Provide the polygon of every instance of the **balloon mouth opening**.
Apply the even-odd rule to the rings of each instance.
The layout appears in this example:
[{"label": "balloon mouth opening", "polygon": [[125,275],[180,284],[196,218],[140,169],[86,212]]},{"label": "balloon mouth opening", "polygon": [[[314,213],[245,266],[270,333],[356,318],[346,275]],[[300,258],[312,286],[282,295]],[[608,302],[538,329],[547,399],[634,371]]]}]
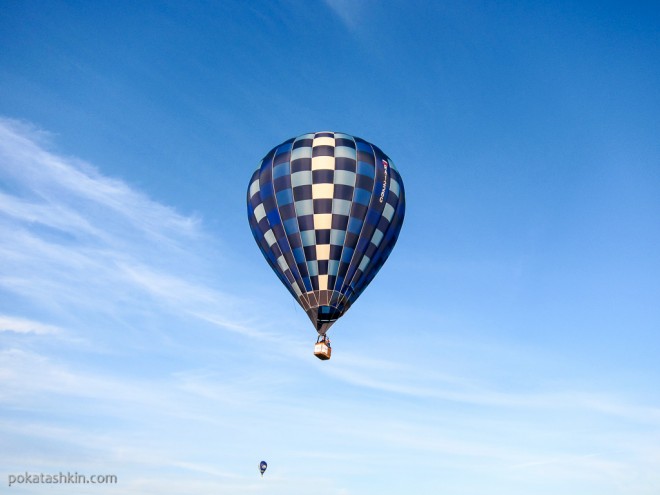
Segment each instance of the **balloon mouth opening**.
[{"label": "balloon mouth opening", "polygon": [[314,325],[319,335],[324,335],[334,323],[338,319],[344,314],[346,308],[339,308],[328,305],[321,305],[315,308],[311,308],[306,312]]}]

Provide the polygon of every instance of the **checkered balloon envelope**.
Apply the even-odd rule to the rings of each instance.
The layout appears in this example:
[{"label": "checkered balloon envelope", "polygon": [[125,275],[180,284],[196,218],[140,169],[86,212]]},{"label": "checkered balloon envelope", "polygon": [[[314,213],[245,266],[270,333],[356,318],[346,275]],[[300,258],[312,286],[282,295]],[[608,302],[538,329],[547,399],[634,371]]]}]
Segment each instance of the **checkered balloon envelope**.
[{"label": "checkered balloon envelope", "polygon": [[336,132],[317,132],[290,139],[273,148],[262,160],[252,176],[247,193],[247,204],[249,223],[256,242],[272,269],[306,312],[319,334],[323,336],[333,323],[344,314],[357,299],[386,261],[395,244],[404,219],[405,203],[403,182],[391,159],[376,146],[360,138]]}]

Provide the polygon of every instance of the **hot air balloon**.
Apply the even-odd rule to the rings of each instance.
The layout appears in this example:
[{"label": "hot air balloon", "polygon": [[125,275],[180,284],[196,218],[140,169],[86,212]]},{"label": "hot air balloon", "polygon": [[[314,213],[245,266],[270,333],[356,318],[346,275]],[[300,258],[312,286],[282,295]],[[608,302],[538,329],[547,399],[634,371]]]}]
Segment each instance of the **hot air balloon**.
[{"label": "hot air balloon", "polygon": [[268,152],[252,175],[247,192],[247,206],[249,223],[256,242],[273,271],[308,315],[319,335],[315,347],[315,355],[321,359],[329,359],[331,352],[327,331],[355,302],[383,265],[394,247],[404,219],[405,203],[403,182],[392,160],[376,146],[360,138],[336,132],[316,132],[286,140]]},{"label": "hot air balloon", "polygon": [[262,478],[267,468],[267,462],[262,460],[259,465],[259,468],[260,472]]}]

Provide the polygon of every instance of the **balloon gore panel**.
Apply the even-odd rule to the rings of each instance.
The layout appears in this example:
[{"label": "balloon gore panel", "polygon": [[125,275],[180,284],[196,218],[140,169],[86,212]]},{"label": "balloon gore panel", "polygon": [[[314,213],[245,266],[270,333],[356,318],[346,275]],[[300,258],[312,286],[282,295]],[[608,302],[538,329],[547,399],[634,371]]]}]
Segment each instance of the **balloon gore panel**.
[{"label": "balloon gore panel", "polygon": [[319,334],[324,335],[333,323],[347,311],[371,281],[387,259],[397,240],[405,213],[405,198],[403,182],[391,159],[377,147],[359,138],[340,133],[319,132],[290,139],[272,149],[262,160],[253,174],[248,187],[247,206],[249,223],[256,242],[274,272],[306,312]]}]

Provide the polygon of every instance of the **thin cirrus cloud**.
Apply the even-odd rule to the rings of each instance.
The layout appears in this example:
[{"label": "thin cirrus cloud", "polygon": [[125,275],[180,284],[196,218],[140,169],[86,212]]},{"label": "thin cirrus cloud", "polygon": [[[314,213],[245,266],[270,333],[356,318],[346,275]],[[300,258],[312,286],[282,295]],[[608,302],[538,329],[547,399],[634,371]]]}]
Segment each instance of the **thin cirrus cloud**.
[{"label": "thin cirrus cloud", "polygon": [[660,408],[653,405],[635,403],[615,393],[600,390],[580,389],[569,383],[550,389],[537,388],[530,391],[517,390],[513,387],[504,387],[494,381],[471,379],[467,376],[455,375],[430,370],[432,365],[420,366],[420,361],[414,364],[400,363],[354,355],[348,351],[335,357],[340,366],[322,369],[325,374],[332,378],[361,388],[374,390],[387,394],[433,401],[464,407],[490,408],[494,411],[509,411],[516,414],[535,411],[540,415],[552,411],[556,414],[570,414],[601,419],[608,418],[630,422],[640,426],[647,425],[660,428]]},{"label": "thin cirrus cloud", "polygon": [[[208,248],[199,218],[184,216],[154,201],[120,181],[103,176],[90,165],[74,158],[61,156],[48,150],[43,142],[45,134],[23,123],[0,118],[0,177],[4,186],[0,189],[0,256],[3,260],[0,272],[0,290],[7,300],[15,300],[60,315],[81,310],[108,315],[127,305],[164,307],[188,316],[200,313],[219,316],[205,321],[218,327],[257,336],[238,309],[243,301],[203,282],[201,262]],[[8,305],[0,308],[0,312],[15,332],[31,328],[33,333],[44,333],[44,328],[54,328],[58,325],[49,321],[17,324],[17,318]]]},{"label": "thin cirrus cloud", "polygon": [[359,20],[363,15],[365,6],[363,1],[335,0],[325,0],[325,4],[335,13],[346,27],[350,30],[354,30],[358,25]]},{"label": "thin cirrus cloud", "polygon": [[57,334],[61,332],[60,328],[56,326],[50,325],[24,318],[6,316],[4,315],[0,315],[0,332],[13,332],[21,334],[27,334],[29,333],[41,335],[52,334]]},{"label": "thin cirrus cloud", "polygon": [[[80,217],[76,212],[81,206],[96,207],[100,215],[108,216],[110,212],[114,213],[113,222],[124,221],[144,233],[162,236],[167,232],[177,232],[186,236],[193,236],[199,233],[197,220],[180,215],[169,208],[150,200],[121,181],[102,176],[90,165],[75,158],[60,156],[45,149],[43,142],[46,134],[33,128],[26,124],[8,119],[0,118],[0,155],[3,161],[4,174],[23,190],[29,190],[42,199],[42,203],[31,203],[36,207],[46,205],[57,207],[59,213],[66,212],[70,218]],[[91,217],[75,223],[77,227],[95,217]],[[43,221],[49,218],[42,215],[34,221]],[[93,228],[97,235],[102,231]]]}]

